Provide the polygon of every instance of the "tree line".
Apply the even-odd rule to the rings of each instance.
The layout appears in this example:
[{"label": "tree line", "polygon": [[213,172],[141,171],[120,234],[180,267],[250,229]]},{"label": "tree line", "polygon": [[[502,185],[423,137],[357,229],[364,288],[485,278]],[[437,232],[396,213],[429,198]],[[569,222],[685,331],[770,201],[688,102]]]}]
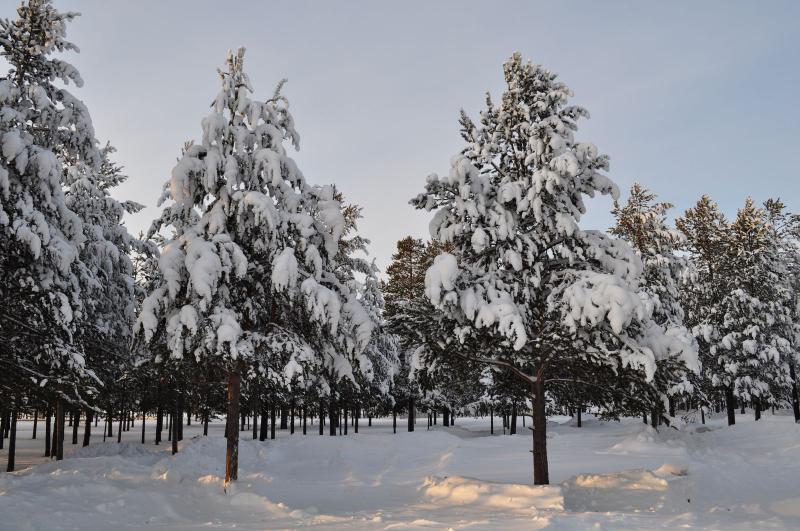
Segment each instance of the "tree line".
[{"label": "tree line", "polygon": [[[309,419],[330,436],[378,416],[407,414],[407,430],[414,431],[416,413],[428,411],[428,423],[452,424],[457,413],[488,414],[515,432],[519,415],[532,419],[534,483],[547,484],[546,415],[592,411],[604,418],[637,415],[655,425],[676,423],[676,410],[700,415],[723,408],[733,424],[737,405],[748,403],[759,416],[764,408],[791,403],[799,419],[796,383],[800,219],[775,198],[758,207],[749,199],[730,222],[706,195],[669,226],[668,205],[637,183],[624,204],[607,174],[608,158],[593,145],[573,139],[585,110],[569,103],[571,92],[553,73],[514,54],[503,66],[507,88],[497,104],[489,96],[477,122],[461,112],[460,127],[464,145],[446,176],[430,175],[411,206],[431,212],[431,242],[409,237],[401,240],[383,279],[367,253],[369,241],[357,232],[362,213],[336,185],[311,185],[290,155],[301,143],[280,81],[268,98],[258,99],[244,68],[245,49],[230,52],[219,74],[220,88],[200,126],[200,140],[185,142],[162,190],[159,215],[145,234],[130,235],[122,217],[143,207],[111,195],[127,176],[113,158],[114,146],[98,143],[87,107],[67,89],[84,83],[76,69],[54,54],[77,50],[66,38],[66,26],[77,14],[58,12],[49,0],[28,0],[18,7],[16,20],[0,19],[0,50],[10,69],[0,80],[0,292],[0,433],[9,433],[9,470],[13,470],[16,422],[24,414],[45,422],[45,454],[61,460],[66,429],[72,427],[72,443],[90,444],[93,426],[103,417],[102,438],[130,429],[139,417],[144,445],[146,417],[156,417],[155,444],[161,444],[164,430],[176,453],[184,422],[201,422],[204,436],[213,417],[226,417],[226,483],[237,479],[239,433],[250,424],[254,440],[274,438],[276,428],[306,431]],[[616,224],[607,232],[580,229],[585,196],[612,195]]]}]

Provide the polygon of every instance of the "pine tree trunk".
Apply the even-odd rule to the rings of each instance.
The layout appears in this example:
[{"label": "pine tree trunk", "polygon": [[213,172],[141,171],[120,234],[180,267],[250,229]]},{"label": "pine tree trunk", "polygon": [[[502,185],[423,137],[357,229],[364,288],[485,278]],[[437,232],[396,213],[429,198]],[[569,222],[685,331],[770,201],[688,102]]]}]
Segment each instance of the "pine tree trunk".
[{"label": "pine tree trunk", "polygon": [[8,453],[7,472],[13,472],[15,468],[15,457],[16,441],[17,421],[19,413],[18,406],[15,405],[11,412],[10,425],[9,442]]},{"label": "pine tree trunk", "polygon": [[705,416],[703,407],[701,406],[700,410],[701,414],[701,424],[705,425]]},{"label": "pine tree trunk", "polygon": [[8,422],[7,417],[5,410],[0,410],[0,450],[4,449],[5,439],[6,435],[6,423]]},{"label": "pine tree trunk", "polygon": [[359,430],[359,429],[360,407],[358,403],[354,406],[353,417],[354,433],[358,434]]},{"label": "pine tree trunk", "polygon": [[790,367],[790,374],[792,382],[792,386],[791,390],[792,396],[792,408],[795,422],[800,424],[800,397],[798,394],[797,376],[796,373],[795,364],[791,362]]},{"label": "pine tree trunk", "polygon": [[163,409],[160,404],[157,408],[156,423],[155,444],[157,445],[161,442],[162,438],[163,420]]},{"label": "pine tree trunk", "polygon": [[333,395],[331,395],[329,402],[329,436],[336,436],[336,429],[337,415],[338,413]]},{"label": "pine tree trunk", "polygon": [[287,429],[288,425],[288,417],[287,412],[285,407],[281,407],[280,412],[280,429],[283,430]]},{"label": "pine tree trunk", "polygon": [[319,406],[319,421],[318,430],[320,436],[324,435],[324,425],[325,411],[323,401],[324,400],[320,399]]},{"label": "pine tree trunk", "polygon": [[120,411],[120,417],[118,422],[117,441],[119,443],[121,443],[122,430],[123,426],[124,419],[126,415],[125,411],[123,406]]},{"label": "pine tree trunk", "polygon": [[397,405],[393,406],[393,434],[396,434],[397,422],[397,408],[396,406]]},{"label": "pine tree trunk", "polygon": [[177,437],[178,441],[183,441],[183,428],[184,404],[184,393],[179,391],[177,402],[176,420],[177,426]]},{"label": "pine tree trunk", "polygon": [[290,434],[294,434],[295,428],[295,413],[294,402],[293,400],[290,406]]},{"label": "pine tree trunk", "polygon": [[301,411],[302,411],[302,427],[303,435],[307,435],[307,407],[304,405]]},{"label": "pine tree trunk", "polygon": [[239,413],[240,377],[240,373],[235,369],[231,369],[228,374],[227,403],[227,412],[228,418],[232,419],[232,428],[228,434],[226,456],[226,466],[225,483],[238,480],[238,445],[239,433],[235,423]]},{"label": "pine tree trunk", "polygon": [[178,447],[180,427],[182,424],[182,420],[180,416],[180,412],[179,399],[174,401],[171,426],[171,452],[174,456],[178,451]]},{"label": "pine tree trunk", "polygon": [[443,426],[447,427],[448,425],[449,427],[449,412],[447,408],[445,408],[447,407],[443,408],[442,413]]},{"label": "pine tree trunk", "polygon": [[510,434],[512,435],[516,435],[517,429],[516,431],[517,425],[517,405],[515,401],[512,406],[511,423]]},{"label": "pine tree trunk", "polygon": [[348,410],[346,406],[345,408],[343,408],[344,431],[344,435],[348,435],[348,419],[347,412]]},{"label": "pine tree trunk", "polygon": [[546,399],[545,394],[544,383],[541,377],[533,384],[533,459],[534,485],[545,485],[549,484],[548,460],[547,456],[546,439],[546,417],[545,406]]},{"label": "pine tree trunk", "polygon": [[275,439],[276,433],[276,410],[274,402],[271,404],[270,421],[270,439]]},{"label": "pine tree trunk", "polygon": [[65,421],[65,413],[63,403],[60,399],[57,402],[57,406],[58,426],[57,430],[58,434],[57,440],[56,459],[59,460],[63,460],[63,445],[64,441]]},{"label": "pine tree trunk", "polygon": [[51,408],[49,404],[48,404],[45,411],[45,457],[51,457]]},{"label": "pine tree trunk", "polygon": [[725,391],[725,402],[727,413],[727,418],[729,427],[730,426],[735,424],[735,416],[736,400],[734,396],[732,387],[727,387]]},{"label": "pine tree trunk", "polygon": [[208,434],[208,428],[209,424],[210,412],[208,407],[207,406],[204,412],[203,423],[203,436],[207,436]]},{"label": "pine tree trunk", "polygon": [[490,416],[490,434],[493,435],[494,433],[494,420],[493,409],[493,405],[490,404],[490,408],[489,412]]},{"label": "pine tree trunk", "polygon": [[36,440],[37,436],[38,413],[38,409],[35,409],[34,412],[33,428],[32,433],[32,440]]},{"label": "pine tree trunk", "polygon": [[436,424],[437,426],[437,411],[435,408],[433,411],[433,417],[432,419],[434,427]]},{"label": "pine tree trunk", "polygon": [[577,406],[577,427],[582,427],[582,405]]},{"label": "pine tree trunk", "polygon": [[413,432],[415,427],[415,401],[413,397],[409,398],[408,415],[408,432]]},{"label": "pine tree trunk", "polygon": [[261,410],[261,424],[260,429],[259,440],[262,442],[266,440],[268,436],[268,405],[262,405]]},{"label": "pine tree trunk", "polygon": [[756,399],[753,403],[754,415],[755,421],[759,421],[761,418],[761,407],[760,400]]},{"label": "pine tree trunk", "polygon": [[252,439],[257,440],[259,436],[258,422],[258,418],[259,408],[258,398],[255,398],[254,401],[255,403],[252,414],[253,415],[252,426]]},{"label": "pine tree trunk", "polygon": [[86,412],[86,418],[84,428],[84,434],[82,446],[85,447],[89,446],[90,443],[93,414],[93,410],[87,407]]},{"label": "pine tree trunk", "polygon": [[670,417],[675,417],[676,411],[675,401],[672,397],[668,399],[669,407],[669,413]]},{"label": "pine tree trunk", "polygon": [[75,445],[78,443],[78,435],[80,420],[80,409],[75,409],[73,416],[72,444]]},{"label": "pine tree trunk", "polygon": [[143,409],[142,411],[142,415],[141,436],[141,444],[145,445],[146,433],[145,435],[146,421],[146,413]]}]

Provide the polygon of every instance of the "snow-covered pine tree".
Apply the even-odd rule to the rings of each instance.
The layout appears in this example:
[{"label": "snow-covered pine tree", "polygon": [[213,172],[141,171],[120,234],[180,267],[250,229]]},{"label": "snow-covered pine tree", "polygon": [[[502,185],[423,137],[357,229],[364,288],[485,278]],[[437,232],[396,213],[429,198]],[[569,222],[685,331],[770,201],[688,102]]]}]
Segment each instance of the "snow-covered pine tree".
[{"label": "snow-covered pine tree", "polygon": [[[684,312],[681,303],[681,283],[689,275],[687,259],[676,254],[682,243],[682,234],[666,225],[666,214],[673,205],[663,202],[655,202],[656,195],[639,184],[634,182],[626,202],[623,206],[616,200],[612,212],[617,223],[608,231],[613,235],[626,240],[634,249],[642,261],[644,269],[640,279],[640,289],[648,294],[653,303],[653,320],[673,336],[680,337],[690,345],[694,343],[693,338],[683,325]],[[658,359],[656,375],[654,379],[655,401],[652,405],[651,420],[655,423],[669,408],[664,406],[662,398],[672,400],[677,396],[690,396],[693,391],[692,375],[699,374],[700,369],[695,347],[687,357],[688,351],[680,351],[677,358]]]},{"label": "snow-covered pine tree", "polygon": [[727,288],[725,277],[726,235],[728,231],[728,223],[716,204],[707,195],[703,195],[694,206],[686,210],[684,214],[676,219],[676,227],[684,236],[683,249],[689,253],[692,270],[692,279],[681,286],[685,325],[691,330],[698,343],[698,351],[702,367],[700,378],[695,382],[697,390],[696,398],[700,404],[705,402],[709,405],[720,400],[725,400],[729,424],[735,423],[735,399],[732,388],[712,384],[718,381],[716,357],[712,352],[712,338],[716,337],[723,323],[724,314],[721,310],[721,300]]},{"label": "snow-covered pine tree", "polygon": [[[74,337],[87,359],[87,364],[106,385],[102,387],[106,410],[111,410],[114,403],[122,403],[118,396],[122,390],[111,383],[124,381],[123,375],[134,367],[131,349],[132,331],[137,309],[132,253],[146,254],[155,252],[155,248],[144,243],[130,234],[123,222],[124,214],[138,212],[143,206],[129,201],[121,202],[112,197],[111,191],[128,179],[120,167],[109,158],[116,150],[108,143],[101,151],[102,162],[98,170],[79,162],[68,167],[64,179],[67,206],[81,218],[85,242],[80,251],[80,262],[85,283],[82,287],[83,305],[84,309]],[[86,408],[87,417],[92,414],[91,408]]]},{"label": "snow-covered pine tree", "polygon": [[48,0],[31,0],[18,7],[18,20],[0,20],[0,53],[10,66],[8,74],[0,78],[0,215],[0,299],[15,302],[0,307],[0,333],[4,346],[0,355],[3,379],[8,379],[11,388],[35,384],[37,394],[50,393],[49,397],[79,400],[81,383],[89,373],[82,352],[71,341],[76,321],[82,318],[81,285],[87,282],[78,256],[85,237],[80,218],[68,208],[62,188],[63,161],[77,162],[94,171],[99,170],[101,161],[88,111],[66,88],[69,83],[82,86],[80,74],[68,63],[52,55],[78,49],[65,39],[66,25],[77,14],[58,12]]},{"label": "snow-covered pine tree", "polygon": [[[440,254],[426,273],[426,293],[432,303],[448,317],[450,324],[437,355],[462,357],[509,368],[529,385],[533,400],[533,459],[535,484],[548,484],[545,405],[548,383],[554,373],[560,379],[582,379],[587,385],[614,386],[614,381],[593,381],[592,366],[633,367],[650,379],[656,372],[656,359],[674,356],[688,347],[669,335],[651,319],[652,303],[635,289],[642,269],[641,261],[627,244],[598,232],[580,230],[578,223],[585,210],[583,196],[597,193],[619,195],[615,186],[603,173],[609,162],[592,144],[575,142],[576,120],[589,114],[584,109],[566,104],[572,93],[555,74],[514,54],[503,66],[507,88],[499,104],[494,104],[489,96],[478,127],[462,112],[462,135],[467,144],[461,154],[453,158],[449,175],[427,177],[426,191],[411,201],[415,207],[436,212],[429,226],[432,238],[452,244],[455,252]],[[461,345],[473,345],[464,352]]]},{"label": "snow-covered pine tree", "polygon": [[775,322],[781,336],[790,339],[790,348],[791,352],[787,357],[790,372],[791,386],[790,401],[792,408],[795,422],[800,422],[800,398],[798,394],[798,365],[800,361],[800,215],[787,212],[785,204],[779,199],[769,199],[764,203],[769,229],[770,245],[775,247],[777,254],[778,266],[784,271],[782,280],[785,286],[787,299],[785,303],[790,313],[788,322]]},{"label": "snow-covered pine tree", "polygon": [[[172,231],[159,260],[162,280],[143,302],[139,323],[148,341],[163,331],[171,359],[180,360],[187,356],[201,366],[218,365],[228,373],[228,422],[238,422],[241,375],[254,361],[269,367],[271,356],[288,352],[291,367],[302,365],[293,355],[310,352],[339,362],[342,355],[331,346],[349,342],[344,337],[359,310],[355,305],[344,305],[332,285],[336,281],[333,264],[345,223],[333,187],[310,187],[282,144],[289,139],[297,148],[299,141],[286,99],[280,92],[283,81],[266,103],[250,99],[252,88],[243,68],[244,49],[228,54],[227,69],[220,72],[222,88],[212,104],[212,111],[203,121],[203,141],[188,145],[165,186],[162,202],[171,201],[149,232]],[[238,430],[229,428],[225,481],[236,480],[238,467]]]},{"label": "snow-covered pine tree", "polygon": [[774,237],[769,224],[767,211],[754,205],[749,197],[729,227],[726,240],[727,246],[724,273],[727,286],[720,304],[723,315],[722,323],[712,349],[717,369],[712,384],[732,389],[735,396],[753,407],[758,418],[762,407],[781,404],[789,394],[790,382],[788,359],[793,355],[792,309],[788,272],[781,258],[779,244]]}]

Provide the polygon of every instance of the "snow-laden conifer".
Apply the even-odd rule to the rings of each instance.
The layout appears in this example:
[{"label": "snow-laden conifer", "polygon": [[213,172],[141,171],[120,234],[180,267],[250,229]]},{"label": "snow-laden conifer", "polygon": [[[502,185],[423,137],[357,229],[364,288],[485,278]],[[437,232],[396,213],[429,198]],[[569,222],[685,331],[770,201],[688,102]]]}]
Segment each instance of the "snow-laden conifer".
[{"label": "snow-laden conifer", "polygon": [[463,152],[453,158],[448,176],[430,175],[424,191],[411,202],[415,207],[435,212],[429,228],[433,238],[453,245],[454,252],[440,254],[426,273],[426,296],[453,323],[443,338],[442,356],[460,356],[464,345],[482,344],[480,360],[507,367],[530,385],[534,400],[534,483],[548,484],[546,444],[545,394],[551,380],[578,379],[597,387],[614,386],[610,381],[594,381],[593,367],[628,367],[639,371],[649,380],[655,375],[658,360],[691,350],[685,343],[669,335],[652,318],[653,302],[637,288],[643,265],[628,244],[597,232],[580,230],[578,224],[585,209],[584,196],[619,193],[605,173],[609,161],[594,145],[574,140],[578,119],[589,115],[584,109],[567,104],[572,92],[553,73],[514,54],[503,66],[507,88],[497,105],[489,97],[479,125],[462,114]]}]

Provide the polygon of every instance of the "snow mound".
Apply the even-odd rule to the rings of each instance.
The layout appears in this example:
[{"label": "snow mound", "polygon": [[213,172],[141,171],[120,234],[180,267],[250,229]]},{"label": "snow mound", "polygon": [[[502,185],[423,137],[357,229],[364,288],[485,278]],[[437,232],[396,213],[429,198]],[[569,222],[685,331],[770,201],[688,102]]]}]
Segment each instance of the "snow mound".
[{"label": "snow mound", "polygon": [[583,474],[575,476],[562,484],[564,499],[564,506],[567,510],[577,512],[657,512],[675,504],[670,501],[678,496],[678,492],[671,492],[671,482],[679,479],[689,474],[686,466],[671,464],[665,464],[655,470],[636,469],[604,474]]},{"label": "snow mound", "polygon": [[556,486],[533,486],[518,484],[510,484],[487,482],[469,478],[457,476],[443,478],[430,475],[425,481],[421,488],[427,498],[440,505],[461,505],[480,506],[512,510],[531,510],[535,513],[539,510],[563,510],[563,499],[560,488]]}]

